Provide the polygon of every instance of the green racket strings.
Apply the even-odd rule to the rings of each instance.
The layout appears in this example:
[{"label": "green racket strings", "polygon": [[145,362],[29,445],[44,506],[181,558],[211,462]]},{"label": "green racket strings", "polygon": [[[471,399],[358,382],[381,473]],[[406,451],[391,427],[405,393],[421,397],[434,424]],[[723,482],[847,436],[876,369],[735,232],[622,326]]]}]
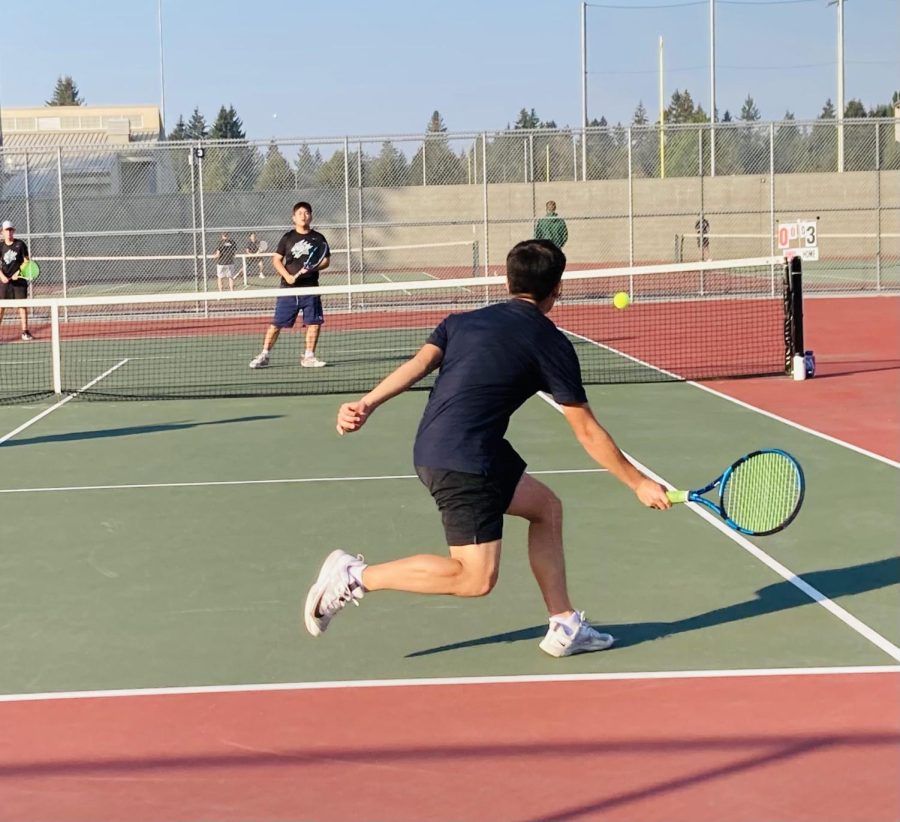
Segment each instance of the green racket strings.
[{"label": "green racket strings", "polygon": [[760,453],[740,464],[732,473],[722,495],[722,504],[727,515],[738,527],[760,534],[780,528],[793,515],[800,500],[801,484],[797,468],[791,460],[778,453]]}]

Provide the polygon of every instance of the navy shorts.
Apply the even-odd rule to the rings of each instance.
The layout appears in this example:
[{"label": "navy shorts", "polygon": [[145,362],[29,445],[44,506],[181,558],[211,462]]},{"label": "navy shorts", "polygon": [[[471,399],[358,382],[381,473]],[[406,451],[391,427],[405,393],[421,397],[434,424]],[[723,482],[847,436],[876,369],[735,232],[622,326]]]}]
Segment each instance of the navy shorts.
[{"label": "navy shorts", "polygon": [[28,298],[28,281],[19,279],[15,280],[11,280],[7,283],[0,282],[0,299],[20,300]]},{"label": "navy shorts", "polygon": [[416,466],[416,473],[431,494],[440,511],[448,546],[459,546],[496,541],[502,538],[504,515],[511,503],[517,486],[526,468],[526,463],[505,440],[500,452],[489,473],[485,475],[421,466]]},{"label": "navy shorts", "polygon": [[272,323],[276,328],[292,328],[301,312],[304,326],[324,324],[323,308],[320,296],[287,296],[277,298],[274,316]]}]

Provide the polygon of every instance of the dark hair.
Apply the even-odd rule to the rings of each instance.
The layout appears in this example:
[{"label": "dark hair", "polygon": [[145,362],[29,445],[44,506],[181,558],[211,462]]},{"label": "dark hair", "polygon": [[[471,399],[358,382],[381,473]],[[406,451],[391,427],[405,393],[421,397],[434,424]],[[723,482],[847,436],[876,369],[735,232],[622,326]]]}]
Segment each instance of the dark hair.
[{"label": "dark hair", "polygon": [[529,295],[539,302],[548,297],[560,281],[566,265],[566,257],[556,245],[548,240],[531,239],[516,244],[508,253],[506,261],[507,279],[510,291],[514,295]]},{"label": "dark hair", "polygon": [[296,211],[302,208],[306,209],[311,215],[313,210],[311,204],[305,201],[299,201],[294,205],[292,210],[292,214],[296,213]]}]

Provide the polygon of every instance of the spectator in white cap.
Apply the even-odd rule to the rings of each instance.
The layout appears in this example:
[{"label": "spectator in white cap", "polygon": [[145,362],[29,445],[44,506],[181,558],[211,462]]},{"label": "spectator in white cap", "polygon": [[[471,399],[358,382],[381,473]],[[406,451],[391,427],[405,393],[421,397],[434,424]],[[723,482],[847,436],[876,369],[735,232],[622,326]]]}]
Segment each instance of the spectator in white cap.
[{"label": "spectator in white cap", "polygon": [[[10,299],[23,300],[28,298],[28,282],[19,278],[18,274],[23,265],[29,260],[29,251],[27,245],[21,240],[14,238],[15,226],[9,219],[2,222],[2,240],[0,240],[0,322],[2,322],[4,311],[2,307],[2,300]],[[30,341],[33,337],[28,328],[27,311],[24,307],[19,307],[19,312],[21,327],[21,340]]]}]

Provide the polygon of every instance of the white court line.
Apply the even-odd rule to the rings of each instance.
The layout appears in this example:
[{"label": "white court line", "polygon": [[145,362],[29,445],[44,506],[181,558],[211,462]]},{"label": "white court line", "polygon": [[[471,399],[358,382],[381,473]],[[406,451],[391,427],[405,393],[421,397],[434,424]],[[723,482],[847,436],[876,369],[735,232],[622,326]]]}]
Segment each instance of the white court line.
[{"label": "white court line", "polygon": [[33,693],[17,694],[0,694],[0,703],[12,703],[57,700],[232,693],[253,693],[287,691],[305,691],[407,687],[456,686],[556,683],[564,682],[630,681],[705,679],[800,676],[833,676],[883,674],[900,674],[900,666],[843,666],[838,667],[746,669],[702,671],[695,670],[643,672],[623,672],[545,675],[527,675],[338,681],[198,686]]},{"label": "white court line", "polygon": [[889,458],[783,417],[721,392],[699,382],[688,380],[683,380],[678,374],[659,367],[607,345],[598,342],[590,338],[567,329],[561,329],[566,333],[596,347],[601,348],[637,364],[662,374],[745,408],[816,437],[848,449],[896,468],[900,468],[900,463]]},{"label": "white court line", "polygon": [[57,403],[41,412],[24,423],[12,431],[0,438],[0,446],[21,432],[78,396],[81,393],[87,390],[104,378],[129,361],[127,357],[115,365],[89,382],[73,393],[68,395]]},{"label": "white court line", "polygon": [[[382,480],[398,480],[419,479],[416,475],[391,475],[298,478],[252,480],[175,482],[161,483],[45,487],[0,489],[0,494],[108,490],[201,487],[249,485],[266,485],[341,482],[352,482]],[[597,468],[586,469],[560,469],[531,471],[527,473],[534,475],[605,473],[607,469]]]},{"label": "white court line", "polygon": [[688,381],[688,384],[721,398],[806,433],[876,460],[893,467],[900,468],[900,463],[889,458],[827,434],[808,427],[763,409],[697,382]]},{"label": "white court line", "polygon": [[[695,503],[687,503],[686,507],[694,513],[706,520],[730,539],[827,610],[851,628],[894,659],[900,663],[900,648],[881,635],[816,589],[791,570],[749,541],[746,537],[730,528],[715,515]],[[671,490],[675,487],[627,453],[626,457],[641,470]],[[562,414],[562,409],[554,400],[543,392],[539,392],[538,396]]]}]

